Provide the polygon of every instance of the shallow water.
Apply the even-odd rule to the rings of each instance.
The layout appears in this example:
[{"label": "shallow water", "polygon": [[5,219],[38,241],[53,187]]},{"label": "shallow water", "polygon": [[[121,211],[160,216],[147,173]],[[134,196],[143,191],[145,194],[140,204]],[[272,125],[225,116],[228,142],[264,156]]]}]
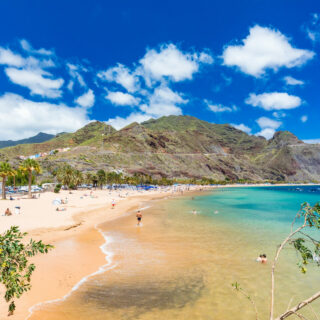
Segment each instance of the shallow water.
[{"label": "shallow water", "polygon": [[[304,200],[313,204],[320,200],[320,189],[304,187],[298,189],[294,187],[240,188],[221,189],[195,196],[169,200],[158,203],[143,213],[143,227],[136,227],[134,214],[101,226],[105,234],[114,240],[107,247],[114,254],[113,258],[114,268],[104,273],[94,276],[82,285],[64,301],[43,305],[29,318],[33,320],[80,319],[108,320],[127,319],[184,319],[204,319],[231,320],[254,319],[254,312],[248,300],[232,290],[231,283],[237,281],[255,300],[263,320],[268,318],[270,279],[270,263],[262,265],[254,261],[260,253],[266,253],[269,258],[273,257],[276,247],[289,232],[292,220]],[[300,273],[297,266],[298,258],[293,250],[289,248],[284,251],[280,260],[276,278],[276,312],[285,311],[291,298],[292,305],[309,296],[320,288],[320,268],[309,264],[306,276]],[[315,312],[320,313],[320,302],[312,304]],[[311,316],[312,312],[309,307],[303,314]],[[196,215],[191,212],[197,210]]]}]

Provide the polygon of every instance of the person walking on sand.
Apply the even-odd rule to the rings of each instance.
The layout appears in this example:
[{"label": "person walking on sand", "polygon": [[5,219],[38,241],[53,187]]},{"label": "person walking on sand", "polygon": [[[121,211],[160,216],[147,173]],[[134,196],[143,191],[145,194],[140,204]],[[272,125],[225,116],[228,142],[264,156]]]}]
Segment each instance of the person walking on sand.
[{"label": "person walking on sand", "polygon": [[139,209],[136,215],[137,221],[137,226],[140,226],[142,218],[142,214],[140,210]]},{"label": "person walking on sand", "polygon": [[115,200],[113,198],[112,203],[112,209],[114,209],[116,204]]}]

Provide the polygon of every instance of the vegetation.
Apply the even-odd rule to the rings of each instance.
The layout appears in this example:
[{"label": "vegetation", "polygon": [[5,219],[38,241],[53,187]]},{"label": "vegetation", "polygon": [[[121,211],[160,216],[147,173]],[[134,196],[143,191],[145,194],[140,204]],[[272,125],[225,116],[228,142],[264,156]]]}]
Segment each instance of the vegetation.
[{"label": "vegetation", "polygon": [[36,160],[32,159],[25,159],[20,166],[19,170],[28,174],[28,194],[29,198],[32,198],[31,187],[32,183],[32,179],[33,173],[39,174],[41,173],[41,169],[40,165]]},{"label": "vegetation", "polygon": [[82,184],[84,182],[84,178],[82,172],[78,170],[67,164],[65,164],[65,165],[59,168],[57,172],[57,180],[63,185],[71,189],[76,189],[78,185]]},{"label": "vegetation", "polygon": [[15,170],[12,169],[11,165],[7,162],[1,162],[0,165],[0,175],[2,179],[2,199],[6,199],[6,189],[5,191],[6,184],[6,180],[8,176],[13,176],[16,174]]},{"label": "vegetation", "polygon": [[[294,248],[300,258],[298,265],[301,272],[305,274],[307,270],[306,266],[310,263],[316,263],[320,268],[320,239],[319,235],[320,227],[320,202],[312,206],[307,203],[303,203],[300,210],[293,221],[290,234],[287,236],[278,248],[272,264],[271,277],[271,289],[270,320],[283,320],[293,315],[301,319],[306,319],[306,317],[300,314],[300,310],[309,305],[315,300],[320,298],[320,291],[291,308],[290,307],[284,312],[276,318],[274,316],[274,312],[275,298],[274,294],[275,290],[275,272],[279,257],[283,249],[288,245]],[[247,294],[237,282],[231,285],[235,288],[234,289],[243,294],[254,306],[256,317],[258,320],[258,312],[254,301],[249,294]],[[301,224],[295,228],[295,224],[300,218],[304,221]]]},{"label": "vegetation", "polygon": [[61,184],[57,184],[54,189],[54,193],[59,193],[61,189],[62,185]]},{"label": "vegetation", "polygon": [[20,298],[23,293],[31,289],[31,277],[35,269],[35,265],[29,262],[29,258],[39,253],[46,253],[54,247],[50,245],[42,243],[42,241],[35,241],[31,239],[26,245],[24,242],[27,233],[20,233],[18,226],[12,226],[10,229],[0,236],[0,283],[2,283],[5,288],[5,294],[4,298],[9,305],[9,315],[13,314],[14,310],[16,309],[15,300],[16,298]]},{"label": "vegetation", "polygon": [[97,175],[98,180],[98,184],[102,190],[104,184],[107,182],[107,177],[106,173],[103,169],[99,169],[101,170],[98,170],[96,175]]}]

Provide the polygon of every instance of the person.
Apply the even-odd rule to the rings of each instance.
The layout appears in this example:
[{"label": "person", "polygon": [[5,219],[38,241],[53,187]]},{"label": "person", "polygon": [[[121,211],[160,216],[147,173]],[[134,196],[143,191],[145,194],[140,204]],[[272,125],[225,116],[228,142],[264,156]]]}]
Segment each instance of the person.
[{"label": "person", "polygon": [[194,208],[193,213],[195,216],[197,213],[197,212]]},{"label": "person", "polygon": [[7,208],[5,212],[5,216],[11,216],[12,214],[9,208]]},{"label": "person", "polygon": [[114,209],[116,204],[115,200],[113,198],[112,203],[112,209]]},{"label": "person", "polygon": [[267,258],[266,254],[260,254],[258,258],[255,260],[258,262],[260,262],[264,264],[267,263]]},{"label": "person", "polygon": [[142,214],[140,210],[139,209],[136,215],[137,219],[137,222],[138,220],[137,226],[140,226],[142,218]]},{"label": "person", "polygon": [[10,200],[14,200],[14,199],[10,194]]}]

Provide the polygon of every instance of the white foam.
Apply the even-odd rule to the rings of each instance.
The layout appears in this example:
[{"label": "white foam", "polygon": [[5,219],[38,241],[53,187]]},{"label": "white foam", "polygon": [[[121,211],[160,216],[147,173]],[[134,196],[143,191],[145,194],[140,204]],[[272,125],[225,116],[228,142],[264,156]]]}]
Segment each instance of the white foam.
[{"label": "white foam", "polygon": [[25,320],[29,319],[32,315],[34,311],[35,311],[40,307],[46,304],[47,304],[64,301],[66,299],[84,283],[90,278],[96,275],[103,273],[116,267],[118,265],[116,264],[112,264],[113,262],[112,257],[113,259],[113,252],[107,250],[107,246],[111,243],[113,242],[113,238],[109,236],[106,236],[104,232],[99,228],[98,229],[97,224],[94,228],[98,230],[105,240],[105,243],[100,246],[101,251],[105,254],[105,258],[107,262],[106,264],[100,267],[97,271],[82,278],[71,290],[69,290],[71,291],[61,298],[41,302],[29,308],[29,314],[25,319]]}]

